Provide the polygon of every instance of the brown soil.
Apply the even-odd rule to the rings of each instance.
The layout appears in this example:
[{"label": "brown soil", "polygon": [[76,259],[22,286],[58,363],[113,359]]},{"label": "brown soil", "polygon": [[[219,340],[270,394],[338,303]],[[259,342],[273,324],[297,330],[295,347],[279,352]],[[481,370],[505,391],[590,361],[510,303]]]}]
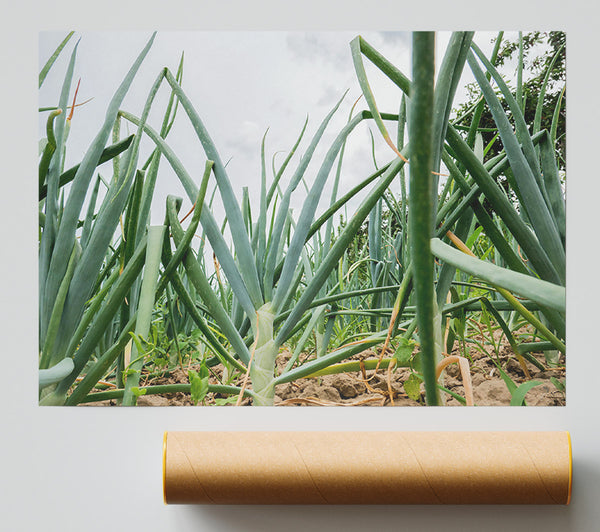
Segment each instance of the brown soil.
[{"label": "brown soil", "polygon": [[[424,391],[421,383],[421,398],[416,401],[407,396],[402,385],[410,375],[410,369],[398,368],[389,375],[387,369],[366,371],[366,381],[361,371],[357,372],[302,379],[276,386],[274,405],[287,406],[291,405],[310,406],[424,406]],[[503,369],[518,386],[527,380],[521,367],[508,345],[502,344],[498,356],[489,345],[487,355],[474,347],[470,349],[470,371],[473,387],[474,402],[476,406],[510,406],[511,395],[496,366],[490,357],[495,357]],[[565,404],[565,395],[549,380],[553,377],[564,382],[565,366],[542,371],[527,361],[531,379],[543,382],[529,391],[525,398],[527,406],[561,406]],[[188,393],[140,396],[137,402],[138,406],[184,406],[193,404]],[[458,364],[449,364],[442,377],[444,386],[463,398],[465,394]],[[167,376],[142,380],[141,385],[188,383],[187,369],[176,368]],[[209,392],[204,401],[205,405],[222,404],[227,397]],[[353,360],[377,359],[379,353],[369,350],[348,359]],[[289,352],[282,352],[277,359],[277,370],[282,371],[289,359]],[[456,406],[462,403],[446,393],[446,406]],[[543,353],[532,355],[546,367]],[[223,369],[217,366],[212,369],[220,379]],[[243,376],[229,384],[242,386]],[[240,405],[251,405],[251,399],[245,398]],[[218,384],[219,380],[211,375],[210,384]],[[235,404],[236,398],[230,397],[226,405]],[[115,405],[114,401],[91,404]],[[452,354],[460,354],[456,348]]]},{"label": "brown soil", "polygon": [[[380,406],[392,406],[388,385],[388,369],[380,369],[376,371],[366,371],[366,383],[362,372],[323,376],[319,378],[305,379],[277,386],[276,391],[275,404],[321,404]],[[476,349],[471,349],[471,377],[473,385],[474,404],[478,406],[510,406],[511,395],[496,366],[490,358]],[[531,378],[543,383],[532,388],[526,395],[527,406],[556,406],[565,404],[565,394],[557,389],[550,379],[554,377],[560,380],[564,379],[565,373],[564,367],[543,371],[526,361]],[[406,368],[398,368],[389,376],[394,406],[424,406],[424,388],[421,383],[421,398],[417,401],[410,399],[404,391],[403,384],[412,372]],[[527,380],[521,367],[509,348],[503,346],[497,359],[503,369],[518,386]],[[443,386],[462,397],[465,396],[459,368],[457,364],[450,364],[444,372]],[[370,350],[350,359],[377,359],[377,355]],[[447,406],[457,406],[461,404],[458,400],[444,393]],[[544,354],[533,354],[545,366]],[[459,354],[456,349],[452,354]],[[285,354],[279,358],[285,359]]]}]

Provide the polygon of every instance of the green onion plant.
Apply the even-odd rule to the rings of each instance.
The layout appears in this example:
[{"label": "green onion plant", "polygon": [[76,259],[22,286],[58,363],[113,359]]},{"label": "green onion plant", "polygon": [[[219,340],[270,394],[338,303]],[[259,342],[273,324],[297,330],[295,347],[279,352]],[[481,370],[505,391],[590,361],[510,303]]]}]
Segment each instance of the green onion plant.
[{"label": "green onion plant", "polygon": [[[423,381],[427,405],[444,404],[443,361],[457,338],[464,343],[469,336],[466,315],[477,313],[489,331],[499,326],[519,360],[532,360],[530,342],[517,342],[516,327],[525,323],[534,330],[535,345],[565,354],[565,204],[555,151],[556,127],[541,129],[541,115],[549,74],[544,77],[533,124],[525,121],[522,90],[523,60],[519,61],[517,91],[512,90],[494,65],[503,36],[500,32],[490,59],[475,45],[473,32],[453,32],[439,68],[435,64],[435,32],[414,32],[412,43],[412,66],[410,79],[359,35],[348,46],[366,109],[354,106],[314,172],[314,159],[335,114],[345,105],[345,93],[315,127],[306,122],[282,163],[268,162],[267,133],[260,146],[261,172],[251,193],[258,193],[258,208],[253,211],[248,187],[239,201],[227,169],[195,103],[183,88],[183,56],[174,75],[166,66],[156,75],[140,117],[122,108],[122,102],[156,37],[152,35],[113,96],[99,131],[78,165],[63,169],[75,99],[68,115],[78,44],[74,44],[57,105],[39,109],[49,115],[39,157],[39,381],[41,404],[70,405],[112,399],[123,405],[135,405],[139,395],[185,391],[198,403],[210,392],[250,398],[253,405],[274,405],[275,386],[303,378],[356,370],[357,364],[347,359],[368,349],[380,349],[378,361],[368,361],[369,369],[411,367],[413,387]],[[189,370],[189,384],[146,386],[140,379],[153,352],[176,350],[176,358],[165,354],[166,364],[184,366],[181,346],[193,333],[201,344],[200,371]],[[350,191],[342,188],[346,142],[362,122],[373,123],[377,131],[370,136],[374,170]],[[197,144],[205,156],[205,168],[199,183],[184,165],[167,135],[182,110],[193,129]],[[193,207],[188,216],[181,212],[183,198],[167,196],[164,224],[148,227],[155,186],[165,162],[172,168]],[[380,111],[363,60],[368,59],[398,90],[399,109]],[[453,117],[454,100],[465,69],[471,69],[481,95],[476,105]],[[157,93],[164,85],[171,95],[159,129],[148,121]],[[480,122],[485,105],[495,120],[494,139],[484,146]],[[40,86],[73,35],[68,34],[39,73]],[[521,404],[535,381],[520,386],[505,378],[515,404]],[[390,150],[384,164],[374,160],[375,146],[381,139]],[[219,385],[208,384],[208,374],[219,364],[224,368]],[[354,213],[337,222],[352,198],[362,201]],[[218,200],[225,208],[225,220],[217,221],[211,206]],[[305,188],[306,198],[300,209],[292,208],[299,188]],[[101,176],[97,166],[112,160],[112,177]],[[142,140],[151,142],[152,152],[144,162],[140,155]],[[114,390],[93,391],[100,381],[114,382]],[[133,125],[135,133],[121,139],[122,122]],[[282,370],[276,359],[286,348],[290,355]],[[503,147],[492,157],[489,150],[500,139]],[[230,384],[234,376],[247,379],[242,387]],[[399,198],[391,190],[392,183],[401,185]],[[168,347],[158,345],[159,330]],[[498,182],[506,180],[512,196]],[[397,354],[385,357],[390,345]],[[323,198],[328,183],[333,193]],[[558,121],[561,98],[553,118]],[[300,356],[313,348],[314,356]]]}]

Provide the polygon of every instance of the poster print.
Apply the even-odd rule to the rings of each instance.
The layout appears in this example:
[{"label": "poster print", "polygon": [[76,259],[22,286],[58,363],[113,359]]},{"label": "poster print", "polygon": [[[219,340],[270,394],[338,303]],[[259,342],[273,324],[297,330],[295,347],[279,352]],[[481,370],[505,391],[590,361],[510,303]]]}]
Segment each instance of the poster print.
[{"label": "poster print", "polygon": [[348,33],[344,32],[156,32],[68,33],[40,33],[39,254],[39,401],[41,405],[365,405],[565,405],[565,107],[565,34],[561,32]]}]

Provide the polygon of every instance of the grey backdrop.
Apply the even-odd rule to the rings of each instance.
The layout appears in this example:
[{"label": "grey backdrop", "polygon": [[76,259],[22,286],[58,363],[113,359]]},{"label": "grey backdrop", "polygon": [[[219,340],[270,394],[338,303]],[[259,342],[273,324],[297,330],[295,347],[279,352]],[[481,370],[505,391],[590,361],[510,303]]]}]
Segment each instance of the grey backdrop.
[{"label": "grey backdrop", "polygon": [[[596,28],[597,12],[588,1],[504,1],[498,4],[464,1],[402,5],[396,1],[306,1],[296,4],[272,1],[211,1],[192,8],[184,1],[129,3],[110,0],[88,6],[80,2],[62,1],[41,5],[27,0],[13,4],[2,21],[2,106],[0,134],[2,157],[0,208],[2,302],[0,309],[2,367],[1,406],[2,410],[0,522],[1,530],[93,531],[116,530],[173,531],[384,530],[504,531],[555,530],[592,531],[600,529],[600,466],[598,410],[598,356],[597,281],[597,199],[600,188],[596,160],[600,112],[594,103],[598,85]],[[193,408],[143,409],[39,408],[36,403],[36,329],[37,271],[35,189],[37,137],[37,32],[49,29],[154,29],[173,29],[438,29],[535,29],[565,29],[568,34],[568,310],[568,406],[561,408],[504,408],[354,409],[268,408],[261,409]],[[568,507],[358,507],[164,507],[161,490],[161,451],[163,430],[232,430],[571,430],[574,450],[573,503]]]}]

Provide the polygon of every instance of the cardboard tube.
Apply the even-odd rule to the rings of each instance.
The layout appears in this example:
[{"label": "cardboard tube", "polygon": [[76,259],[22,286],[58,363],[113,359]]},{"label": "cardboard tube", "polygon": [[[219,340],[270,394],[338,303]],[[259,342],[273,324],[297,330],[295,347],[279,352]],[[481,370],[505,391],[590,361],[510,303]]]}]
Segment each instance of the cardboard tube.
[{"label": "cardboard tube", "polygon": [[189,504],[568,504],[570,499],[572,470],[571,446],[569,432],[167,432],[164,437],[163,464],[163,481],[165,504]]}]

